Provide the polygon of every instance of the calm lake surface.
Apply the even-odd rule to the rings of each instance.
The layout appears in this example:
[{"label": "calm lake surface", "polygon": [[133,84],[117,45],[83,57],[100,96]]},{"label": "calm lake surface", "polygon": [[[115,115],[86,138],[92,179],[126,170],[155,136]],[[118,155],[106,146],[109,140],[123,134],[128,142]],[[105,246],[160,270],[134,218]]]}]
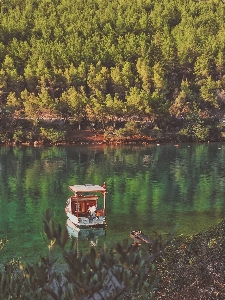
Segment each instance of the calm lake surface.
[{"label": "calm lake surface", "polygon": [[[209,227],[220,222],[225,216],[225,143],[209,143],[205,144],[181,144],[177,147],[172,144],[161,145],[104,147],[92,146],[67,146],[39,147],[35,148],[23,146],[18,147],[0,146],[0,239],[7,236],[8,242],[1,252],[1,262],[20,257],[24,261],[34,261],[46,253],[47,247],[42,238],[42,216],[46,209],[50,207],[54,214],[56,222],[65,227],[66,219],[64,209],[66,200],[71,194],[68,185],[91,183],[100,185],[106,182],[108,191],[107,198],[107,227],[103,237],[97,237],[99,244],[103,241],[118,241],[129,237],[130,230],[142,230],[147,236],[151,236],[154,230],[160,233],[169,233],[177,223],[178,225],[177,234],[189,235],[203,231]],[[86,247],[90,241],[89,237],[77,239],[79,247]]]}]

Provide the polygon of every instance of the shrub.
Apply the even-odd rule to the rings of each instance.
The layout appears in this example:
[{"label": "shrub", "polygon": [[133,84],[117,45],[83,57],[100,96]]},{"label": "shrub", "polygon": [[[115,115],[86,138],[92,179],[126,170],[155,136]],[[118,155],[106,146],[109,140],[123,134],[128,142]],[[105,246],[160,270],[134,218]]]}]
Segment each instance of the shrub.
[{"label": "shrub", "polygon": [[8,133],[0,133],[0,142],[2,143],[9,142],[11,138],[10,139],[10,134]]},{"label": "shrub", "polygon": [[24,142],[25,140],[25,134],[22,128],[23,127],[18,127],[16,131],[15,129],[13,136],[13,140],[17,143],[18,142]]},{"label": "shrub", "polygon": [[131,136],[139,134],[140,132],[138,128],[137,123],[133,121],[131,121],[126,123],[124,128],[121,128],[117,130],[115,130],[115,135],[119,137],[131,137]]},{"label": "shrub", "polygon": [[22,128],[23,127],[18,127],[17,130],[14,131],[13,136],[13,140],[17,143],[25,142],[30,141],[33,139],[34,133],[31,131],[27,131]]},{"label": "shrub", "polygon": [[194,126],[193,126],[191,130],[187,128],[185,128],[181,129],[178,133],[179,136],[181,141],[191,141],[198,142],[205,141],[209,140],[209,132],[210,132],[208,127],[205,127],[205,128],[198,125]]},{"label": "shrub", "polygon": [[69,249],[67,251],[68,233],[67,228],[62,229],[60,225],[56,226],[49,208],[43,216],[44,230],[45,235],[43,237],[49,249],[56,246],[60,248],[67,268],[64,272],[58,273],[54,270],[54,265],[56,261],[49,258],[41,257],[41,261],[32,265],[23,263],[19,260],[13,261],[4,265],[4,272],[0,272],[0,291],[1,299],[53,299],[57,300],[76,299],[80,299],[84,300],[101,298],[102,299],[152,299],[155,290],[157,285],[156,270],[156,263],[173,235],[164,242],[160,235],[151,240],[151,244],[147,244],[140,246],[140,244],[129,244],[127,240],[106,246],[97,248],[92,247],[87,254],[78,253],[75,246],[75,240],[73,239]]},{"label": "shrub", "polygon": [[162,129],[159,129],[158,126],[153,126],[155,127],[151,130],[150,131],[150,136],[155,139],[159,139],[162,138],[163,134],[163,133]]},{"label": "shrub", "polygon": [[66,136],[66,132],[64,131],[59,131],[52,128],[49,129],[41,127],[40,129],[41,133],[41,136],[47,140],[53,143],[55,143],[59,142],[64,141]]}]

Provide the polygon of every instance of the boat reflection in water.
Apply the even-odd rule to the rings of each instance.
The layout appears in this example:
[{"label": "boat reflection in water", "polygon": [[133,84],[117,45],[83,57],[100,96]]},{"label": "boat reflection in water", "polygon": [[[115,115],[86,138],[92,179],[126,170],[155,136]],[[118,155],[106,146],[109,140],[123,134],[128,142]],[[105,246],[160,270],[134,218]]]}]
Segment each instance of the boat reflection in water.
[{"label": "boat reflection in water", "polygon": [[106,231],[105,227],[93,228],[79,228],[69,219],[68,218],[66,224],[68,232],[71,237],[75,237],[77,240],[82,241],[88,241],[91,246],[97,246],[99,237],[103,237],[103,239],[106,235]]}]

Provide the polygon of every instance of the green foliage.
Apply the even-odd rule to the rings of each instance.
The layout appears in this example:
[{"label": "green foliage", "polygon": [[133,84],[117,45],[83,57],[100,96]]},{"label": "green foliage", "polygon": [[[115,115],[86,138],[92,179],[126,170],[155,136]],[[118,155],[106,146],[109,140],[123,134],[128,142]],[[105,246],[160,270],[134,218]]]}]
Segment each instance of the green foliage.
[{"label": "green foliage", "polygon": [[[28,0],[24,2],[1,3],[0,70],[0,101],[3,106],[7,105],[14,111],[25,111],[25,116],[35,119],[46,113],[59,114],[65,118],[72,117],[80,124],[86,117],[90,121],[97,121],[104,129],[107,125],[106,121],[124,116],[127,120],[134,117],[142,119],[156,120],[158,124],[170,115],[188,114],[196,106],[201,116],[221,115],[225,113],[224,98],[225,80],[224,45],[224,6],[222,1],[198,1],[190,0],[186,6],[180,1],[142,1],[136,0],[131,3],[124,1],[118,3],[118,1],[87,0],[84,7],[82,0],[78,0],[73,5],[69,0],[52,2]],[[166,128],[166,124],[162,122],[160,126]]]},{"label": "green foliage", "polygon": [[137,124],[135,121],[131,121],[126,123],[124,128],[121,128],[117,130],[115,130],[115,135],[119,137],[131,137],[131,136],[139,134],[139,132]]},{"label": "green foliage", "polygon": [[192,141],[196,142],[205,141],[209,140],[209,128],[202,128],[200,124],[195,124],[197,125],[192,125],[182,129],[179,131],[178,135],[181,141]]},{"label": "green foliage", "polygon": [[63,93],[60,99],[58,106],[59,113],[66,118],[69,116],[72,116],[74,120],[78,121],[79,123],[79,127],[82,120],[85,116],[85,110],[87,102],[87,98],[86,97],[83,89],[81,89],[78,93],[74,87],[70,87],[67,91]]},{"label": "green foliage", "polygon": [[21,127],[19,128],[14,132],[13,136],[13,140],[16,142],[20,142],[24,141],[24,136],[25,138],[24,133]]},{"label": "green foliage", "polygon": [[9,138],[7,134],[8,133],[0,133],[0,143],[4,143],[9,142]]},{"label": "green foliage", "polygon": [[161,130],[158,126],[153,126],[155,127],[151,130],[150,131],[150,136],[154,139],[158,139],[162,138],[163,134],[162,128]]},{"label": "green foliage", "polygon": [[41,127],[40,130],[41,133],[40,133],[43,138],[48,140],[49,141],[53,143],[61,142],[65,140],[66,134],[66,132],[64,131],[59,131],[52,128],[49,128],[51,129]]},{"label": "green foliage", "polygon": [[13,135],[13,139],[16,143],[32,141],[33,137],[33,132],[29,131],[25,129],[21,126],[20,126],[14,131]]},{"label": "green foliage", "polygon": [[114,128],[111,127],[107,129],[104,133],[104,139],[108,142],[112,142],[116,139],[114,131]]},{"label": "green foliage", "polygon": [[4,271],[0,271],[0,291],[1,299],[53,299],[57,300],[70,299],[87,299],[98,296],[99,294],[103,295],[104,299],[152,299],[157,286],[156,269],[156,262],[172,238],[173,234],[164,242],[161,235],[156,236],[152,239],[151,244],[142,245],[136,244],[129,245],[127,240],[106,246],[97,248],[91,248],[87,254],[79,253],[74,246],[74,239],[72,242],[70,248],[66,247],[68,240],[68,232],[66,227],[56,226],[51,212],[48,208],[43,216],[44,232],[44,239],[50,250],[56,246],[60,248],[66,265],[65,271],[58,272],[54,270],[54,265],[56,261],[49,258],[41,257],[41,261],[33,264],[23,263],[19,260],[4,264]]},{"label": "green foliage", "polygon": [[201,119],[198,114],[193,114],[188,117],[184,122],[184,126],[178,133],[179,138],[183,141],[189,141],[200,142],[212,140],[212,141],[216,140],[220,140],[221,136],[222,129],[223,128],[219,129],[218,120],[210,119]]},{"label": "green foliage", "polygon": [[53,289],[48,288],[52,278],[51,279],[50,273],[52,266],[48,258],[42,257],[40,262],[36,263],[32,265],[23,263],[18,259],[4,264],[4,271],[0,272],[0,282],[1,280],[0,289],[0,299],[14,299],[12,300],[21,299],[48,299],[51,295],[51,299],[60,299],[56,294]]}]

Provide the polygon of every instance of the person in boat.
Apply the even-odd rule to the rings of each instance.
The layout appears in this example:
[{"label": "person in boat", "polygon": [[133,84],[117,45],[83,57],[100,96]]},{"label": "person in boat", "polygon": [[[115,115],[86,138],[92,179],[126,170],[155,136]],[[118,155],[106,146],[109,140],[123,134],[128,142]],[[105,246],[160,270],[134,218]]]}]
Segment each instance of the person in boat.
[{"label": "person in boat", "polygon": [[88,208],[88,212],[89,212],[91,218],[95,218],[96,216],[96,210],[97,210],[96,206],[92,206]]}]

